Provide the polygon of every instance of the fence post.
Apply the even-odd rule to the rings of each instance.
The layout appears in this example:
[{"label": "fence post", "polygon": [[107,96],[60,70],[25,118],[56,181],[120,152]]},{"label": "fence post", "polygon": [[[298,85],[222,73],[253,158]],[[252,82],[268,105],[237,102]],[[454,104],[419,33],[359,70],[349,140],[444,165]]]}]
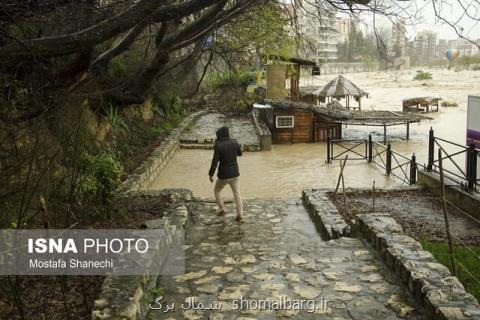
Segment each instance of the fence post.
[{"label": "fence post", "polygon": [[416,158],[415,154],[413,154],[410,163],[410,185],[412,185],[416,183],[417,175],[417,167]]},{"label": "fence post", "polygon": [[373,159],[373,145],[372,136],[373,135],[369,134],[368,139],[368,162],[371,163]]},{"label": "fence post", "polygon": [[476,182],[477,176],[476,178],[477,168],[477,156],[475,148],[475,144],[470,144],[470,145],[467,152],[467,182],[468,180],[467,189],[470,190],[474,190],[475,188]]},{"label": "fence post", "polygon": [[454,276],[458,276],[455,260],[454,249],[454,245],[453,240],[451,236],[450,229],[448,214],[448,210],[446,196],[444,178],[443,166],[442,161],[442,152],[440,148],[438,151],[439,166],[440,182],[440,188],[442,200],[442,205],[443,209],[446,232],[449,248],[449,256],[451,267],[451,271]]},{"label": "fence post", "polygon": [[390,175],[391,173],[391,163],[392,158],[391,145],[390,143],[387,144],[386,155],[386,175]]},{"label": "fence post", "polygon": [[330,162],[331,144],[331,138],[329,135],[327,138],[327,163],[332,163]]},{"label": "fence post", "polygon": [[433,170],[434,156],[434,132],[432,126],[429,132],[429,137],[428,154],[428,158],[427,171],[431,171]]}]

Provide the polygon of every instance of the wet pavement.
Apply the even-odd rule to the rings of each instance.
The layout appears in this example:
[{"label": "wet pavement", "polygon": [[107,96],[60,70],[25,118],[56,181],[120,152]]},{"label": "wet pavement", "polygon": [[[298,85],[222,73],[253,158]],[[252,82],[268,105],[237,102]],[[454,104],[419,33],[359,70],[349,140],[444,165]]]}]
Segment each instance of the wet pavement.
[{"label": "wet pavement", "polygon": [[210,113],[201,116],[195,123],[192,128],[183,133],[180,139],[182,143],[209,143],[207,144],[213,143],[216,138],[216,130],[224,125],[230,128],[230,136],[235,139],[241,144],[246,145],[259,145],[259,139],[252,121],[248,116],[236,116],[238,117],[227,116],[217,113]]},{"label": "wet pavement", "polygon": [[[408,316],[412,319],[423,319],[416,311],[411,299],[395,278],[385,268],[372,249],[360,239],[346,238],[324,242],[318,233],[299,199],[286,200],[245,200],[245,223],[239,224],[234,221],[234,209],[232,204],[227,205],[228,213],[226,217],[216,217],[214,203],[202,202],[191,203],[191,216],[186,228],[186,274],[174,277],[160,277],[157,287],[162,289],[162,307],[176,305],[168,313],[161,310],[151,310],[146,319],[271,319],[280,318],[303,319],[396,319],[400,316]],[[196,308],[190,308],[193,300]],[[206,306],[215,310],[205,310]]]}]

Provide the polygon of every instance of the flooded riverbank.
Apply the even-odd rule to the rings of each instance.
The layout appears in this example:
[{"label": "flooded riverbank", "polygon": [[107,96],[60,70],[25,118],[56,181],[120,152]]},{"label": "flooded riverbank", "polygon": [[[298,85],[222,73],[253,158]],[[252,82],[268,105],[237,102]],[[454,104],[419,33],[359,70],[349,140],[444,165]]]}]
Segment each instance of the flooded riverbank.
[{"label": "flooded riverbank", "polygon": [[[339,163],[325,164],[326,154],[326,144],[296,144],[292,145],[274,145],[271,152],[253,152],[245,153],[239,160],[241,175],[241,191],[244,198],[266,198],[299,197],[303,188],[312,187],[321,187],[330,188],[334,187],[340,170]],[[151,185],[150,189],[175,188],[190,188],[196,196],[213,198],[213,185],[208,179],[208,171],[213,151],[207,150],[179,150],[157,180]],[[368,164],[364,161],[352,161],[345,169],[346,187],[359,187],[372,184],[374,179],[377,186],[385,186],[400,185],[399,181],[384,176],[382,170]],[[228,190],[225,194],[229,197],[232,193]]]},{"label": "flooded riverbank", "polygon": [[[440,97],[444,100],[458,102],[458,107],[440,107],[438,112],[431,113],[427,115],[433,119],[410,125],[410,140],[406,142],[406,126],[396,126],[387,128],[387,138],[391,143],[393,149],[406,155],[416,154],[418,163],[427,163],[428,147],[428,137],[430,126],[434,129],[436,136],[453,141],[460,144],[465,144],[466,134],[467,105],[468,95],[480,95],[480,71],[464,71],[456,72],[452,70],[440,69],[427,70],[432,73],[433,80],[413,81],[416,69],[410,71],[362,73],[345,74],[345,76],[369,93],[369,98],[362,100],[362,110],[388,110],[397,112],[402,110],[402,99],[420,96],[433,96]],[[372,127],[350,126],[344,130],[344,138],[364,139],[370,132],[379,141],[383,141],[383,127]],[[312,84],[321,86],[334,77],[334,75],[323,75],[315,78]]]},{"label": "flooded riverbank", "polygon": [[[428,147],[428,135],[430,127],[434,127],[435,135],[461,144],[465,143],[467,100],[469,95],[480,95],[480,72],[470,71],[455,72],[451,70],[431,69],[433,80],[423,81],[412,81],[415,71],[385,72],[346,74],[344,75],[370,94],[362,103],[362,110],[382,110],[401,111],[401,99],[419,96],[439,96],[446,100],[458,102],[458,107],[440,107],[440,112],[428,114],[432,120],[410,125],[410,141],[405,140],[406,126],[389,127],[386,132],[394,150],[410,157],[415,152],[419,164],[427,163]],[[241,172],[241,187],[244,198],[263,198],[299,196],[303,188],[312,187],[334,188],[338,177],[339,163],[326,165],[326,145],[322,143],[310,144],[274,145],[271,151],[252,153],[247,153],[239,161]],[[192,189],[195,195],[211,198],[213,185],[208,181],[207,173],[213,151],[199,150],[180,150],[156,181],[151,185],[150,189],[158,189],[170,187],[178,187]],[[347,165],[345,173],[347,187],[370,187],[374,179],[378,187],[388,187],[401,185],[401,181],[383,176],[383,169],[368,164],[364,161],[350,161]],[[383,127],[347,126],[344,130],[344,139],[365,139],[371,132],[377,141],[383,142]],[[336,76],[334,75],[322,75],[312,80],[309,84],[322,85]],[[459,156],[457,163],[464,163]],[[453,166],[447,162],[446,167]]]}]

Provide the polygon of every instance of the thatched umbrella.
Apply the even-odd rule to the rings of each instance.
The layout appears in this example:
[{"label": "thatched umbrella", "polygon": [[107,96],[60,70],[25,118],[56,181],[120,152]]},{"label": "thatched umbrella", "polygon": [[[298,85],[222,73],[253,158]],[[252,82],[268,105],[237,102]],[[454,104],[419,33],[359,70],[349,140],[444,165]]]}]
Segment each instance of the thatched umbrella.
[{"label": "thatched umbrella", "polygon": [[329,82],[324,86],[314,91],[313,94],[318,97],[325,98],[332,97],[338,99],[342,98],[346,98],[347,102],[346,108],[349,108],[350,95],[358,101],[359,105],[359,109],[361,109],[361,97],[366,96],[368,97],[368,93],[361,89],[352,82],[346,78],[340,75]]}]

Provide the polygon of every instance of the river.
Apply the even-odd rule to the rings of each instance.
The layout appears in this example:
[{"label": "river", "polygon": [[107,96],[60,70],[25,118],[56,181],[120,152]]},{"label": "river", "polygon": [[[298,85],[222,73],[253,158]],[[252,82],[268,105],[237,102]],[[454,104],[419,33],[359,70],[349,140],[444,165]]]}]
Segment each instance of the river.
[{"label": "river", "polygon": [[[416,154],[418,164],[426,163],[428,151],[428,133],[431,126],[435,129],[435,135],[461,144],[465,144],[467,100],[469,95],[480,95],[480,71],[464,71],[456,72],[452,70],[432,69],[433,80],[424,81],[413,81],[415,71],[357,73],[344,75],[370,94],[369,98],[362,101],[362,110],[382,110],[401,111],[401,99],[419,96],[440,96],[445,100],[458,102],[458,107],[440,107],[440,112],[427,114],[434,119],[410,125],[410,141],[405,140],[406,126],[388,127],[387,136],[394,150],[407,156]],[[340,171],[338,163],[325,164],[326,154],[326,145],[322,143],[310,144],[274,145],[271,152],[254,152],[246,153],[239,160],[241,171],[241,190],[244,198],[270,198],[300,196],[302,188],[313,187],[334,188]],[[202,150],[179,150],[166,168],[150,188],[155,189],[178,187],[191,189],[196,196],[211,198],[213,185],[208,181],[207,173],[213,152]],[[352,161],[347,164],[345,171],[345,179],[346,187],[371,187],[373,180],[379,188],[401,185],[401,181],[383,176],[383,169],[362,161]],[[344,129],[344,138],[353,139],[365,139],[371,132],[377,141],[383,141],[383,127],[372,127],[350,126]],[[336,75],[322,75],[305,81],[310,85],[323,85]],[[462,163],[462,159],[458,157],[458,163]],[[447,168],[454,165],[446,163]]]}]

